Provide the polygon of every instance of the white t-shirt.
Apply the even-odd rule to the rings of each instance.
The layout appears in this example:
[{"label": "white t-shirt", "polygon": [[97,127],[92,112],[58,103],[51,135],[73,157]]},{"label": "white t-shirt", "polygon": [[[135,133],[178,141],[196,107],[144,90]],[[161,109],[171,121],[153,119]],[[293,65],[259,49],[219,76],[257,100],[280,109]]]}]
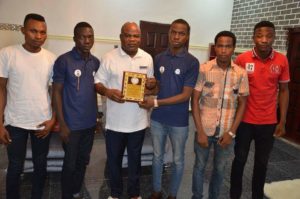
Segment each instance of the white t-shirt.
[{"label": "white t-shirt", "polygon": [[7,100],[4,112],[4,125],[9,125],[26,129],[37,129],[37,125],[51,118],[52,114],[51,105],[51,100],[48,91],[49,82],[52,76],[53,65],[56,58],[54,54],[42,48],[40,52],[36,53],[31,53],[24,49],[22,45],[17,45],[4,48],[0,50],[0,77],[8,78],[7,85]]},{"label": "white t-shirt", "polygon": [[[123,72],[126,71],[137,72],[147,74],[147,77],[153,77],[153,61],[151,56],[143,50],[139,49],[137,53],[133,58],[124,52],[120,47],[109,52],[105,55],[101,61],[100,67],[95,75],[95,83],[102,83],[106,87],[110,89],[117,89],[121,91],[122,89]],[[149,125],[149,121],[148,117],[147,110],[140,108],[137,103],[133,102],[118,103],[111,100],[107,98],[106,107],[106,128],[118,132],[129,133],[137,131],[144,129]]]}]

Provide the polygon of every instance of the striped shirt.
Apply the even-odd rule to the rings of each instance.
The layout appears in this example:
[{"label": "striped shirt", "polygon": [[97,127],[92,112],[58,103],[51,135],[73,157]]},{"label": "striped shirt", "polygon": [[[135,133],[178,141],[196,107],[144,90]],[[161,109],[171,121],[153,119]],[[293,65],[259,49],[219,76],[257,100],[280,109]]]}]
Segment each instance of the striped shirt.
[{"label": "striped shirt", "polygon": [[236,111],[238,104],[238,96],[245,96],[249,95],[248,79],[246,71],[232,62],[231,61],[231,66],[224,70],[218,66],[215,59],[205,63],[200,66],[200,71],[195,89],[201,93],[199,104],[200,109],[201,121],[204,130],[207,136],[222,136],[224,132],[229,131],[231,127],[234,120]]}]

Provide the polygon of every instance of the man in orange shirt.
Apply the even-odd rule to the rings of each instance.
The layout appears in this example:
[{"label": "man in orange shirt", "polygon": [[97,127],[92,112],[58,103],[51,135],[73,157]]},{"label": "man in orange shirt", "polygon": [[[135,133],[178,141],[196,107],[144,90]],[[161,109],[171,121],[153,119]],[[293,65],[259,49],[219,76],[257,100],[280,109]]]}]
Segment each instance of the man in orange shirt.
[{"label": "man in orange shirt", "polygon": [[[254,26],[253,40],[255,45],[253,49],[238,56],[236,60],[237,64],[245,68],[248,74],[250,94],[247,104],[244,117],[238,129],[236,138],[235,151],[235,157],[232,166],[230,195],[231,199],[237,199],[241,197],[242,189],[242,179],[244,167],[246,162],[251,142],[253,139],[255,143],[255,153],[254,168],[252,182],[252,198],[258,199],[262,199],[268,161],[274,142],[274,137],[282,136],[285,132],[285,128],[286,116],[289,98],[288,81],[289,83],[289,68],[287,58],[283,55],[273,50],[272,45],[275,39],[275,28],[274,24],[268,21],[261,21]],[[279,101],[280,118],[279,122],[277,122],[277,96]]]},{"label": "man in orange shirt", "polygon": [[192,199],[199,199],[203,198],[203,187],[205,170],[210,154],[210,149],[213,148],[213,169],[210,181],[208,195],[208,199],[218,199],[223,181],[225,167],[232,153],[233,146],[236,130],[242,118],[246,106],[247,96],[249,95],[248,82],[246,70],[233,63],[231,58],[235,48],[236,38],[232,32],[228,31],[220,31],[215,38],[215,46],[216,58],[201,65],[197,82],[193,92],[192,105],[192,112],[196,128],[196,133],[195,137],[194,150],[196,157],[193,172],[193,181],[192,188],[193,194]]}]

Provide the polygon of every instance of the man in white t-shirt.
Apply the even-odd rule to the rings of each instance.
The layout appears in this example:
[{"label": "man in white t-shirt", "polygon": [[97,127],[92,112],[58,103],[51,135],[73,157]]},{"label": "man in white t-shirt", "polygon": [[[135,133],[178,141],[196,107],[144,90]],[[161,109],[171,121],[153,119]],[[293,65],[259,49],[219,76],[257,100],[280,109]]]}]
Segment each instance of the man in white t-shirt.
[{"label": "man in white t-shirt", "polygon": [[20,199],[20,176],[23,170],[28,134],[31,139],[34,170],[32,180],[32,199],[41,199],[46,176],[47,157],[49,146],[49,133],[55,122],[54,114],[52,115],[51,101],[48,90],[48,86],[52,75],[52,70],[55,59],[55,55],[41,47],[44,43],[47,37],[47,29],[44,17],[37,14],[27,14],[24,20],[24,25],[21,30],[25,38],[24,45],[19,45],[11,46],[1,49],[0,54],[0,121],[4,121],[0,126],[0,143],[7,145],[8,165],[6,180],[6,199]]},{"label": "man in white t-shirt", "polygon": [[105,132],[107,157],[111,191],[111,196],[108,198],[120,198],[123,192],[122,177],[122,160],[125,148],[127,147],[128,157],[128,196],[132,199],[136,199],[140,198],[140,192],[139,179],[141,172],[141,151],[143,143],[145,131],[149,124],[147,110],[140,108],[137,102],[125,102],[121,92],[122,88],[123,72],[126,71],[142,73],[147,75],[147,77],[153,77],[153,62],[151,56],[139,47],[141,40],[141,33],[139,28],[136,23],[127,22],[122,27],[120,36],[121,42],[121,47],[115,49],[107,53],[103,58],[99,69],[95,75],[95,82],[97,92],[107,97],[106,110],[106,134]]}]

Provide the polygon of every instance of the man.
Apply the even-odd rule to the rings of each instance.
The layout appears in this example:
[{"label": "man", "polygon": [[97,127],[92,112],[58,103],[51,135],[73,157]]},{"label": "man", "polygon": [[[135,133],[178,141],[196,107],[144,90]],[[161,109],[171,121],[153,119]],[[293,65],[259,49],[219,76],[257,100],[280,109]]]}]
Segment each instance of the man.
[{"label": "man", "polygon": [[139,48],[141,41],[141,32],[136,23],[128,22],[122,26],[120,35],[121,47],[113,50],[107,53],[102,60],[101,66],[95,76],[96,89],[98,93],[107,97],[106,112],[106,131],[105,135],[106,141],[106,148],[110,182],[111,194],[110,198],[120,198],[123,192],[122,175],[122,161],[125,148],[127,147],[128,159],[128,196],[133,199],[140,198],[140,185],[139,180],[141,172],[141,151],[143,143],[145,131],[149,124],[147,114],[147,110],[140,108],[138,104],[133,102],[124,101],[121,91],[122,87],[123,71],[137,72],[145,74],[149,77],[153,77],[153,62],[150,55]]},{"label": "man", "polygon": [[70,51],[60,56],[56,61],[54,67],[53,84],[54,100],[60,127],[60,135],[63,142],[63,147],[65,154],[62,173],[62,199],[79,198],[82,184],[84,179],[86,168],[89,162],[94,137],[96,122],[97,111],[96,94],[94,87],[94,75],[99,68],[100,62],[96,57],[92,55],[90,51],[94,43],[94,32],[92,26],[86,22],[80,22],[75,26],[73,39],[75,43],[75,47]]},{"label": "man", "polygon": [[151,117],[151,130],[154,152],[152,169],[153,175],[153,187],[154,191],[149,198],[154,199],[158,199],[162,198],[161,185],[161,181],[163,166],[163,157],[167,136],[169,136],[173,150],[173,162],[172,167],[171,182],[168,199],[176,198],[177,192],[179,188],[183,173],[184,165],[184,158],[185,144],[188,136],[189,100],[196,82],[198,74],[199,63],[198,60],[187,51],[186,46],[189,39],[190,27],[188,23],[182,19],[178,19],[172,22],[169,32],[169,49],[162,53],[156,56],[154,64],[155,77],[159,83],[159,89],[157,99],[148,98],[144,102],[139,104],[141,107],[148,108],[154,107]]},{"label": "man", "polygon": [[50,131],[55,123],[55,118],[51,108],[51,102],[48,90],[49,82],[51,78],[53,64],[55,60],[55,55],[41,47],[44,43],[47,37],[47,27],[44,17],[38,14],[30,14],[26,15],[21,31],[24,35],[25,41],[23,45],[16,45],[3,48],[0,52],[0,121],[4,121],[0,126],[0,143],[7,145],[8,165],[6,180],[6,195],[7,199],[16,199],[20,198],[20,176],[23,170],[28,135],[30,135],[32,148],[34,170],[32,180],[32,187],[31,198],[36,199],[41,199],[46,176],[47,155],[49,148]]},{"label": "man", "polygon": [[[286,116],[289,98],[288,84],[289,80],[289,69],[288,62],[285,56],[272,49],[272,45],[275,38],[275,29],[274,24],[268,21],[261,21],[254,26],[253,39],[255,46],[252,50],[239,55],[236,60],[237,64],[245,68],[248,74],[250,93],[247,104],[244,117],[238,129],[237,134],[235,148],[235,157],[232,166],[230,195],[232,199],[241,198],[242,188],[242,178],[244,168],[247,158],[251,141],[254,140],[255,144],[255,156],[252,183],[252,198],[259,199],[263,198],[263,192],[266,174],[268,160],[273,146],[274,138],[282,136],[285,132],[285,128]],[[280,117],[279,123],[277,123],[277,98],[279,103]]]},{"label": "man", "polygon": [[217,199],[219,194],[223,179],[225,167],[228,159],[231,154],[233,146],[233,140],[235,136],[237,128],[242,118],[245,108],[247,97],[249,93],[247,74],[245,70],[234,64],[231,60],[235,48],[236,38],[232,32],[226,31],[222,31],[217,34],[215,38],[215,46],[216,58],[200,66],[200,74],[195,88],[193,93],[192,106],[192,112],[196,128],[194,149],[196,156],[193,174],[193,199],[199,199],[203,198],[203,187],[205,170],[211,146],[214,148],[214,158],[212,174],[209,187],[209,194],[208,198],[213,199]]}]

